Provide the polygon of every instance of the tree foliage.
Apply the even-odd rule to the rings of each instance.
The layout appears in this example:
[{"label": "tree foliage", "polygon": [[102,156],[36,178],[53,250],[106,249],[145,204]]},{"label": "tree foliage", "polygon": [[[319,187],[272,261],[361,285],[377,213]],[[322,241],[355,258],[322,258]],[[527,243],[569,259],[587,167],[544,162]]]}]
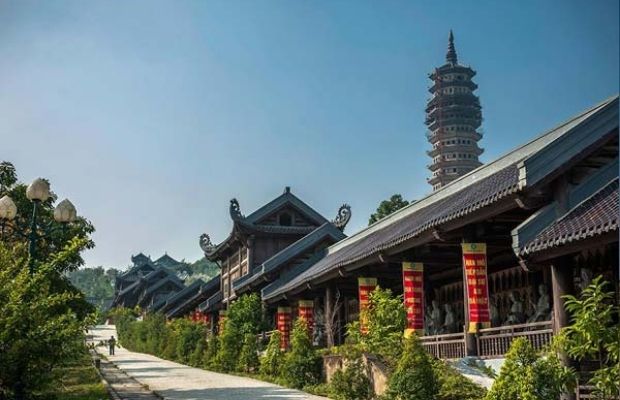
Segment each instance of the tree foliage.
[{"label": "tree foliage", "polygon": [[39,263],[35,274],[31,276],[28,271],[28,257],[24,246],[8,247],[4,244],[0,244],[0,398],[15,396],[27,396],[35,391],[43,390],[53,383],[54,373],[57,369],[65,365],[81,352],[85,330],[90,320],[74,311],[75,304],[84,302],[82,293],[76,291],[60,288],[55,284],[59,277],[75,257],[87,245],[84,239],[70,240],[67,248]]},{"label": "tree foliage", "polygon": [[406,324],[406,311],[403,304],[402,296],[394,296],[390,289],[384,289],[377,287],[374,291],[369,294],[369,303],[367,308],[362,311],[362,318],[366,321],[367,333],[360,337],[363,351],[369,352],[379,356],[390,365],[394,365],[399,358],[403,347],[402,339]]},{"label": "tree foliage", "polygon": [[609,284],[600,276],[594,279],[590,285],[583,290],[579,298],[570,295],[565,297],[566,301],[565,306],[572,317],[572,324],[563,330],[561,345],[570,356],[578,360],[600,360],[599,368],[594,374],[590,382],[596,389],[596,394],[604,398],[610,398],[614,396],[620,396],[620,326],[618,322],[620,311],[618,304],[614,305],[614,293],[606,290]]},{"label": "tree foliage", "polygon": [[375,213],[371,214],[369,221],[369,225],[370,225],[389,215],[402,208],[410,204],[409,201],[403,199],[400,194],[394,194],[387,200],[382,201],[377,208]]},{"label": "tree foliage", "polygon": [[430,357],[424,349],[415,335],[411,335],[405,342],[403,351],[395,370],[389,380],[389,386],[386,394],[386,398],[392,400],[423,400],[434,399],[439,391],[439,387],[437,379],[434,372]]},{"label": "tree foliage", "polygon": [[338,400],[370,400],[374,395],[366,368],[361,357],[357,357],[346,362],[344,368],[335,372],[328,386],[328,392],[331,399]]},{"label": "tree foliage", "polygon": [[257,342],[257,336],[251,333],[247,333],[244,335],[243,344],[239,356],[237,363],[237,370],[242,372],[249,373],[255,372],[258,370],[259,364]]},{"label": "tree foliage", "polygon": [[514,340],[511,345],[499,375],[487,395],[485,400],[557,400],[561,393],[571,389],[574,377],[571,371],[562,365],[555,353],[549,352],[545,354],[540,354],[535,350],[527,339],[522,337]]},{"label": "tree foliage", "polygon": [[321,359],[314,350],[309,336],[307,323],[304,319],[298,318],[295,322],[291,334],[291,343],[290,350],[285,356],[283,367],[281,371],[281,375],[285,382],[292,387],[300,389],[307,385],[314,385],[318,383],[320,379],[321,369]]},{"label": "tree foliage", "polygon": [[281,333],[278,331],[274,331],[270,338],[264,354],[260,361],[260,373],[264,376],[271,377],[275,377],[279,376],[284,354],[280,348]]}]

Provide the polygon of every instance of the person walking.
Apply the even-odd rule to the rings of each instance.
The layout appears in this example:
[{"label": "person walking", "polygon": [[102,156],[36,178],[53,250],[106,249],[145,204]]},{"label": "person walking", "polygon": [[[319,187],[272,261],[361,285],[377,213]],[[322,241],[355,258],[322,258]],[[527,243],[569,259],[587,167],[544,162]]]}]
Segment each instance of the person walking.
[{"label": "person walking", "polygon": [[110,339],[108,341],[109,351],[109,355],[115,355],[115,350],[116,340],[113,335],[112,335]]}]

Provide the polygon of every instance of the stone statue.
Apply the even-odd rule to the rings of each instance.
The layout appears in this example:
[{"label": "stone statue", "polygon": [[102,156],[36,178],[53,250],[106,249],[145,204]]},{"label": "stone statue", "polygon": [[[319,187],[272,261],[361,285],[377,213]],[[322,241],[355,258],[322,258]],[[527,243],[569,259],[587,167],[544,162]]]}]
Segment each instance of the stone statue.
[{"label": "stone statue", "polygon": [[550,317],[551,308],[550,301],[546,286],[544,284],[540,284],[538,288],[539,298],[536,304],[532,304],[534,308],[534,312],[527,322],[535,322],[548,320]]},{"label": "stone statue", "polygon": [[509,312],[508,317],[504,324],[505,325],[511,325],[523,323],[525,319],[524,313],[524,309],[523,304],[520,298],[519,292],[514,291],[510,293],[509,298],[512,304]]},{"label": "stone statue", "polygon": [[495,300],[491,299],[490,300],[489,304],[490,322],[492,327],[496,327],[500,325],[501,325],[501,321],[499,313]]},{"label": "stone statue", "polygon": [[444,306],[445,314],[445,318],[442,329],[442,333],[455,333],[457,329],[456,317],[452,309],[450,304],[446,303]]},{"label": "stone statue", "polygon": [[580,274],[580,286],[579,284],[581,291],[582,291],[590,285],[592,281],[592,278],[593,274],[591,269],[587,268],[582,268]]},{"label": "stone statue", "polygon": [[425,310],[424,321],[424,335],[431,335],[433,334],[432,330],[433,322],[431,318],[432,310],[431,306],[427,306]]},{"label": "stone statue", "polygon": [[432,304],[432,309],[430,315],[430,317],[432,324],[430,331],[432,335],[441,334],[442,326],[444,322],[443,318],[443,314],[441,310],[437,301],[433,299]]}]

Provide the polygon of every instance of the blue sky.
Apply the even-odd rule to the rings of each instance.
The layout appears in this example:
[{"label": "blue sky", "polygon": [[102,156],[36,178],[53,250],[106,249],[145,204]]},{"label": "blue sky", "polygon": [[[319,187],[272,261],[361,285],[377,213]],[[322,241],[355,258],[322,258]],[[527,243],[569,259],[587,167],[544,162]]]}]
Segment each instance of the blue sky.
[{"label": "blue sky", "polygon": [[618,91],[619,57],[618,1],[367,1],[17,1],[0,1],[0,159],[12,161],[25,182],[41,175],[50,179],[55,192],[74,201],[80,213],[94,222],[96,248],[85,255],[89,265],[126,266],[132,253],[143,252],[156,257],[166,251],[175,258],[193,260],[201,256],[197,237],[207,231],[217,243],[229,234],[228,200],[236,196],[246,214],[280,194],[286,186],[330,219],[344,201],[352,205],[353,219],[346,231],[350,234],[365,226],[369,215],[381,200],[396,192],[411,200],[428,193],[424,109],[429,87],[428,73],[444,62],[449,28],[454,30],[459,61],[476,69],[483,112],[483,161],[491,160]]}]

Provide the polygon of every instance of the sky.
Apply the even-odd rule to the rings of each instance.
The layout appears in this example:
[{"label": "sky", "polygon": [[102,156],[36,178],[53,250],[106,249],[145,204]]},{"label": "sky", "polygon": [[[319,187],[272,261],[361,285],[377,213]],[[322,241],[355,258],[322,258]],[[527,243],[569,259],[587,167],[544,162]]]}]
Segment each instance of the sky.
[{"label": "sky", "polygon": [[14,162],[21,181],[28,182],[39,176],[48,178],[60,199],[68,197],[95,226],[95,248],[84,255],[88,266],[125,267],[139,251],[156,258],[166,252],[174,258],[192,261],[202,257],[197,238],[206,231],[217,244],[230,233],[229,200],[236,197],[246,215],[282,193],[284,186],[328,218],[335,217],[338,207],[345,202],[352,206],[353,217],[345,233],[351,234],[363,228],[380,201],[396,193],[415,200],[429,193],[424,115],[430,82],[427,74],[444,63],[449,29],[453,29],[460,63],[474,67],[483,114],[482,162],[490,161],[619,91],[619,4],[618,0],[422,1],[270,1],[264,0],[180,1],[59,1],[1,0],[0,5],[0,159]]}]

